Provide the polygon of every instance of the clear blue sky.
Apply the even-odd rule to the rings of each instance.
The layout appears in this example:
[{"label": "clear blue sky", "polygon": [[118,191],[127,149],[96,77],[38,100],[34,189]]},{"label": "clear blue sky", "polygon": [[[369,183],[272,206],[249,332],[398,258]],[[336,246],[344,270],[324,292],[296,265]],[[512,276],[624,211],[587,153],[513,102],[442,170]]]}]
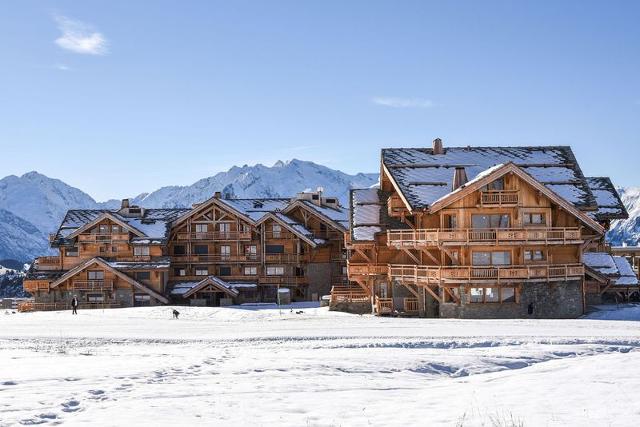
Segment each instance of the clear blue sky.
[{"label": "clear blue sky", "polygon": [[0,2],[0,156],[0,176],[36,170],[79,187],[99,200],[153,190],[168,184],[188,184],[236,164],[273,163],[279,159],[302,158],[350,172],[378,170],[379,148],[390,146],[428,146],[434,137],[441,137],[447,145],[572,145],[586,175],[610,175],[618,185],[640,185],[640,2],[549,2],[305,1],[22,1]]}]

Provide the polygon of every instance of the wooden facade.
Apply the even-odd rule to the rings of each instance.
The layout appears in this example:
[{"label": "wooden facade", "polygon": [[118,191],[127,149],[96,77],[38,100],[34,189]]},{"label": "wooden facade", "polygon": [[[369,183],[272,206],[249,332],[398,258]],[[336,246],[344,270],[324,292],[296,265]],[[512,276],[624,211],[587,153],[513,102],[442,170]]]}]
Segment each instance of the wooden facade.
[{"label": "wooden facade", "polygon": [[[346,230],[347,211],[333,198],[314,193],[301,193],[292,199],[266,199],[232,200],[223,199],[218,195],[190,209],[148,209],[132,206],[125,199],[119,211],[70,210],[59,229],[50,239],[52,247],[58,250],[59,255],[36,258],[24,282],[24,289],[35,297],[35,301],[23,306],[27,310],[67,308],[73,296],[77,297],[82,307],[123,307],[141,305],[165,304],[170,302],[218,305],[223,298],[231,298],[236,302],[276,301],[279,288],[289,288],[292,300],[318,300],[321,295],[328,294],[333,285],[342,285],[346,279],[346,257],[343,234]],[[199,287],[197,292],[171,293],[174,288],[184,289],[184,283]],[[217,278],[228,287],[217,284],[202,287],[200,282],[209,277]]]},{"label": "wooden facade", "polygon": [[[598,206],[577,207],[534,178],[521,167],[512,162],[493,166],[470,181],[466,181],[465,166],[446,164],[446,159],[439,165],[435,150],[424,150],[424,157],[433,164],[406,161],[406,152],[400,165],[390,165],[382,160],[380,189],[352,190],[351,232],[345,238],[349,249],[348,276],[369,298],[369,302],[377,314],[416,314],[433,317],[574,317],[582,313],[585,307],[584,266],[582,256],[585,251],[603,244],[605,228],[594,217]],[[442,174],[438,167],[451,168],[450,183],[431,180],[431,176]],[[466,148],[452,154],[473,160],[474,148]],[[558,174],[559,165],[532,164],[531,168],[555,168],[552,173]],[[419,197],[432,197],[428,205],[418,207]],[[393,167],[402,168],[401,173],[393,173]]]}]

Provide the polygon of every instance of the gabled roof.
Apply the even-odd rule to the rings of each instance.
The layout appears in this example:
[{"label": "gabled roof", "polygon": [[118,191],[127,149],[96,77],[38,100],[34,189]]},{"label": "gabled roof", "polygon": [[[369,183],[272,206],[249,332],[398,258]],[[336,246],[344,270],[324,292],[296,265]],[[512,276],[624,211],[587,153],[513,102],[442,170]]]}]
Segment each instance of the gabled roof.
[{"label": "gabled roof", "polygon": [[197,215],[215,205],[222,209],[232,213],[241,218],[248,223],[254,225],[268,212],[274,212],[282,210],[288,205],[291,199],[279,198],[234,199],[219,198],[214,196],[204,202],[197,205],[192,209],[187,211],[174,222],[174,225],[179,224],[189,218]]},{"label": "gabled roof", "polygon": [[462,165],[465,169],[468,179],[473,180],[479,173],[499,164],[514,163],[555,193],[580,209],[596,209],[597,205],[581,170],[570,147],[566,146],[541,146],[537,147],[450,147],[444,149],[444,154],[434,154],[431,148],[391,148],[382,150],[382,168],[386,171],[410,210],[428,208],[435,201],[442,198],[451,192],[451,186],[455,168]]},{"label": "gabled roof", "polygon": [[299,207],[313,214],[332,225],[338,230],[344,232],[349,229],[349,210],[341,206],[335,208],[327,206],[320,206],[308,200],[292,200],[290,204],[282,211],[287,214],[297,207]]},{"label": "gabled roof", "polygon": [[238,297],[239,291],[230,284],[216,276],[208,276],[200,281],[195,281],[179,282],[175,283],[170,295],[179,296],[183,298],[188,298],[188,297],[210,285],[232,297]]},{"label": "gabled roof", "polygon": [[381,210],[385,205],[380,201],[379,188],[368,188],[366,189],[354,189],[350,191],[350,201],[351,223],[350,231],[352,241],[371,241],[375,240],[375,234],[381,232],[383,228],[381,220]]},{"label": "gabled roof", "polygon": [[598,208],[596,212],[589,212],[589,215],[600,221],[618,219],[628,219],[628,213],[619,195],[609,177],[587,177],[586,179],[589,185],[591,191],[595,198]]},{"label": "gabled roof", "polygon": [[100,257],[95,257],[82,263],[68,271],[51,283],[50,287],[53,288],[58,286],[65,281],[73,277],[88,268],[94,265],[98,265],[111,272],[123,280],[127,282],[136,288],[152,296],[165,304],[169,302],[167,298],[156,292],[129,276],[110,265],[110,263]]},{"label": "gabled roof", "polygon": [[79,229],[88,229],[87,224],[95,224],[103,218],[107,217],[115,222],[120,224],[131,230],[136,230],[139,237],[147,237],[156,241],[164,242],[168,235],[172,221],[185,212],[190,211],[187,209],[143,209],[143,217],[127,217],[120,215],[118,210],[114,210],[72,209],[67,212],[57,232],[53,241],[54,246],[70,243],[72,236],[76,235]]},{"label": "gabled roof", "polygon": [[621,256],[613,256],[607,253],[601,252],[588,252],[583,254],[583,259],[585,266],[592,270],[601,276],[605,277],[611,281],[612,285],[617,286],[637,286],[639,282],[637,277],[627,259]]},{"label": "gabled roof", "polygon": [[562,197],[558,195],[524,171],[523,169],[511,162],[503,165],[494,166],[477,174],[475,178],[450,193],[435,201],[428,210],[432,213],[438,211],[461,199],[471,193],[478,190],[485,185],[503,176],[508,173],[512,173],[538,190],[553,202],[562,207],[582,221],[586,225],[599,233],[604,233],[603,227],[584,212],[578,209],[572,204]]},{"label": "gabled roof", "polygon": [[306,242],[313,247],[326,243],[325,239],[315,238],[312,232],[292,218],[280,212],[273,213],[266,213],[257,223],[257,225],[261,224],[270,219],[271,219],[277,222]]},{"label": "gabled roof", "polygon": [[95,226],[103,220],[108,219],[124,228],[125,229],[135,234],[139,237],[145,236],[143,233],[116,216],[113,213],[106,211],[97,216],[91,221],[81,226],[67,236],[68,240],[74,238],[79,234]]}]

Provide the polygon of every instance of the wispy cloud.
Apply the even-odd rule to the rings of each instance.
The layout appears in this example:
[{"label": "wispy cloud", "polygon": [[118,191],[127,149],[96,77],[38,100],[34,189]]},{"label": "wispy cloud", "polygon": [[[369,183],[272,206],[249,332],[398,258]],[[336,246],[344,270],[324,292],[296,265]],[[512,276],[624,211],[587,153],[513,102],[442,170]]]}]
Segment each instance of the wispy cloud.
[{"label": "wispy cloud", "polygon": [[374,97],[371,101],[377,105],[394,108],[430,108],[435,105],[433,101],[427,99],[419,98],[386,97]]},{"label": "wispy cloud", "polygon": [[63,64],[56,64],[52,66],[54,67],[53,68],[60,71],[70,71],[71,69],[72,68],[68,66]]},{"label": "wispy cloud", "polygon": [[62,35],[54,41],[61,48],[80,54],[103,55],[108,54],[108,42],[102,33],[96,31],[91,25],[60,15],[55,15],[54,18]]}]

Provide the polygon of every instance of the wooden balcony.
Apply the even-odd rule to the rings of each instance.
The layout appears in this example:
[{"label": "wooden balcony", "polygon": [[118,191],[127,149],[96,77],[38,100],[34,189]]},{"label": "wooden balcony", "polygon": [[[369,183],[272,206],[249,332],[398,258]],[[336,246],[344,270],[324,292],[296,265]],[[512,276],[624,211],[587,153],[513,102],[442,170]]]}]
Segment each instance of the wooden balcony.
[{"label": "wooden balcony", "polygon": [[393,298],[380,298],[376,296],[375,299],[375,311],[377,315],[389,315],[393,314],[394,310],[393,303]]},{"label": "wooden balcony", "polygon": [[50,289],[50,285],[49,281],[37,280],[23,280],[23,290],[31,294],[41,292],[48,292]]},{"label": "wooden balcony", "polygon": [[387,264],[377,264],[354,263],[348,262],[347,265],[348,276],[353,276],[384,275],[388,274],[388,268]]},{"label": "wooden balcony", "polygon": [[78,234],[78,242],[83,243],[96,243],[94,244],[105,243],[129,242],[129,233],[105,233],[103,234],[97,233]]},{"label": "wooden balcony", "polygon": [[72,289],[78,291],[113,291],[113,282],[105,280],[76,280],[72,282]]},{"label": "wooden balcony", "polygon": [[519,196],[517,190],[504,190],[500,191],[487,191],[481,192],[481,206],[500,207],[506,207],[517,206],[519,202]]},{"label": "wooden balcony", "polygon": [[523,265],[487,266],[449,266],[445,267],[433,266],[403,265],[390,264],[389,269],[389,279],[414,284],[466,283],[500,283],[525,282],[558,281],[579,279],[584,276],[584,268],[582,264]]},{"label": "wooden balcony", "polygon": [[550,245],[583,244],[580,229],[574,228],[551,227],[547,228],[526,228],[469,229],[422,229],[412,230],[408,229],[387,231],[387,245],[399,248],[412,248],[469,245],[520,245],[525,244]]},{"label": "wooden balcony", "polygon": [[306,284],[308,280],[305,276],[300,277],[294,276],[277,276],[260,276],[258,280],[260,285],[278,285],[278,284],[286,286],[293,285],[299,285]]},{"label": "wooden balcony", "polygon": [[[71,309],[70,303],[63,302],[47,303],[38,303],[30,301],[18,303],[18,311],[22,312],[43,311],[51,311]],[[96,303],[80,302],[78,309],[91,309],[114,308],[118,308],[122,305],[112,302]]]},{"label": "wooden balcony", "polygon": [[370,298],[366,291],[360,287],[342,286],[333,286],[331,290],[330,305],[333,305],[339,303],[365,303],[370,302]]},{"label": "wooden balcony", "polygon": [[252,231],[214,231],[212,232],[205,232],[177,233],[176,237],[178,241],[228,241],[237,240],[248,241],[252,240]]},{"label": "wooden balcony", "polygon": [[403,303],[404,313],[412,315],[417,315],[419,311],[419,307],[418,300],[417,298],[411,298],[408,297],[404,298]]},{"label": "wooden balcony", "polygon": [[178,255],[172,256],[172,263],[231,263],[260,262],[261,258],[260,255],[232,255],[210,254],[197,255],[193,254],[191,255]]},{"label": "wooden balcony", "polygon": [[47,271],[53,271],[61,269],[61,258],[58,256],[46,256],[44,257],[39,257],[35,259],[35,264],[34,266],[36,270]]}]

